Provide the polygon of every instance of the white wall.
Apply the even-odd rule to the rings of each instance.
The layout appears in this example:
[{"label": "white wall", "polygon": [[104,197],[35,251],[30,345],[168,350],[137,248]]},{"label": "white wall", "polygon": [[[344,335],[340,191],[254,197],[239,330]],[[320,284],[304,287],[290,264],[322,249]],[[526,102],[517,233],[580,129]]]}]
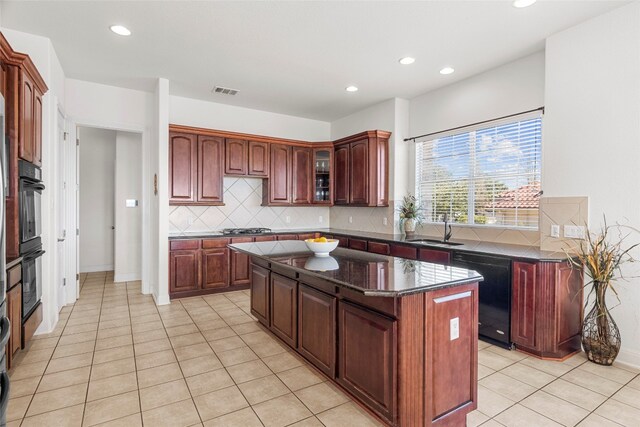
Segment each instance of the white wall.
[{"label": "white wall", "polygon": [[[141,280],[142,271],[142,207],[140,203],[142,199],[142,172],[141,168],[142,160],[142,134],[136,133],[117,131],[115,145],[115,225],[114,246],[115,250],[114,261],[114,282]],[[138,207],[126,207],[126,199],[138,200]]]},{"label": "white wall", "polygon": [[[640,4],[636,2],[549,37],[546,46],[546,110],[543,139],[543,183],[545,196],[589,196],[589,226],[594,230],[599,229],[605,213],[610,224],[619,221],[640,230],[640,194],[638,187],[640,172],[638,165],[640,158]],[[640,281],[638,268],[624,268],[625,276],[637,278],[617,283],[621,304],[611,311],[620,328],[623,346],[618,360],[640,366]],[[640,242],[640,234],[634,233],[627,240],[628,244]],[[617,299],[611,294],[608,302],[610,307],[618,304]],[[634,256],[640,259],[640,251],[635,251]]]},{"label": "white wall", "polygon": [[544,51],[534,54],[425,94],[421,95],[410,100],[410,120],[409,127],[411,136],[435,132],[537,108],[544,105],[544,80],[545,64]]},{"label": "white wall", "polygon": [[[65,99],[65,81],[64,72],[51,43],[48,38],[3,28],[1,30],[14,50],[29,55],[48,86],[49,90],[43,97],[42,150],[43,162],[42,166],[43,180],[48,188],[43,192],[42,203],[43,218],[42,237],[43,248],[46,252],[43,258],[43,287],[42,291],[43,321],[36,333],[43,333],[50,332],[54,327],[58,319],[58,289],[55,277],[60,277],[57,255],[56,227],[58,220],[57,197],[60,191],[57,187],[56,173],[58,173],[55,158],[56,154],[55,145],[57,138],[57,122],[58,108],[63,106]],[[72,245],[73,237],[67,240],[67,244]],[[75,287],[68,285],[68,289]]]},{"label": "white wall", "polygon": [[151,243],[154,253],[152,257],[152,264],[154,281],[151,282],[150,290],[157,304],[170,304],[169,293],[168,273],[169,269],[168,259],[169,255],[168,250],[168,207],[169,196],[168,185],[169,180],[168,171],[168,135],[170,98],[169,97],[169,83],[167,79],[160,78],[157,82],[156,90],[154,96],[154,112],[153,133],[156,139],[149,152],[151,157],[150,166],[150,174],[157,175],[157,195],[151,187],[149,192],[152,203],[152,213],[151,218],[152,222]]},{"label": "white wall", "polygon": [[328,141],[330,133],[330,126],[327,122],[268,112],[216,103],[174,96],[170,96],[169,123],[237,132],[309,141]]},{"label": "white wall", "polygon": [[80,259],[80,272],[88,272],[113,270],[114,262],[114,232],[112,228],[115,224],[114,212],[115,188],[114,177],[115,173],[116,145],[116,132],[111,130],[82,127],[78,130],[80,134],[80,152],[79,159],[80,189],[79,193],[80,207],[79,225],[80,231],[79,243]]}]

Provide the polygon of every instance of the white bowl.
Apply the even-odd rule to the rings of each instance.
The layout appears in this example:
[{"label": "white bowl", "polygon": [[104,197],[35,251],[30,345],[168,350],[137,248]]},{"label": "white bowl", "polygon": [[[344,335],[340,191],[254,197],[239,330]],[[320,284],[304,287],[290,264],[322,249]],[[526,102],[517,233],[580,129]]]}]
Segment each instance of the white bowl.
[{"label": "white bowl", "polygon": [[314,252],[315,256],[321,257],[325,257],[329,256],[329,253],[335,249],[338,245],[339,241],[335,239],[330,239],[326,242],[316,242],[312,239],[306,239],[305,242],[308,248],[313,252]]},{"label": "white bowl", "polygon": [[335,270],[339,268],[339,264],[333,257],[329,256],[314,256],[308,258],[305,264],[305,269],[313,271],[322,271],[320,272]]}]

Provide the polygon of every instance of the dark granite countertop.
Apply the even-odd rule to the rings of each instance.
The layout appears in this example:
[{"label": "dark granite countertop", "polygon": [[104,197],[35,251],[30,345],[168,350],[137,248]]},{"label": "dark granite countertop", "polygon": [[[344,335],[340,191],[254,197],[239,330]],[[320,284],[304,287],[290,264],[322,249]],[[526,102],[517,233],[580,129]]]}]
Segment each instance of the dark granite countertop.
[{"label": "dark granite countertop", "polygon": [[297,272],[323,279],[338,286],[348,288],[362,293],[368,296],[382,296],[391,297],[423,292],[477,282],[484,279],[475,271],[439,264],[416,261],[342,248],[337,248],[327,257],[316,257],[302,241],[274,241],[269,242],[244,243],[232,244],[230,248],[278,265],[287,267]]},{"label": "dark granite countertop", "polygon": [[18,257],[12,258],[8,258],[6,261],[6,270],[7,270],[13,267],[18,264],[22,261],[22,257],[20,256]]},{"label": "dark granite countertop", "polygon": [[[422,238],[432,238],[434,237],[416,235],[409,237],[403,234],[391,234],[326,228],[324,229],[286,230],[275,230],[270,233],[264,233],[260,235],[316,232],[327,234],[372,240],[388,243],[399,243],[419,248],[431,248],[452,250],[458,252],[477,253],[533,261],[556,262],[563,262],[567,260],[566,254],[562,252],[543,251],[539,247],[467,240],[452,238],[451,240],[462,245],[454,246],[434,243],[424,244],[419,244],[408,241]],[[169,240],[182,239],[191,239],[215,237],[223,237],[222,233],[218,232],[192,233],[170,234]],[[233,237],[251,236],[252,235],[226,236]]]}]

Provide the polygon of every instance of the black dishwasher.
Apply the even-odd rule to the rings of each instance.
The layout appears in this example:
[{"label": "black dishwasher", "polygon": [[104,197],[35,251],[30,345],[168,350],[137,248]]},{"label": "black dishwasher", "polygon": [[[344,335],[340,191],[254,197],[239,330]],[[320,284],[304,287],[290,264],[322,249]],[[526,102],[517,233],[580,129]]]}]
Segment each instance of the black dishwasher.
[{"label": "black dishwasher", "polygon": [[507,348],[511,348],[510,333],[511,277],[511,260],[506,258],[491,256],[458,252],[454,252],[452,265],[476,271],[485,278],[479,285],[479,339]]}]

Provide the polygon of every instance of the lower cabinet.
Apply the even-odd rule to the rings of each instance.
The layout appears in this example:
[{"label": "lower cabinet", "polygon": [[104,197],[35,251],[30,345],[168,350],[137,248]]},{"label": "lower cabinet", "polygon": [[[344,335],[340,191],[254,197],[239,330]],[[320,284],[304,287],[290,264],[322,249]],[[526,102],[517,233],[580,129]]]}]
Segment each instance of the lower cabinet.
[{"label": "lower cabinet", "polygon": [[199,290],[200,286],[200,250],[179,250],[170,252],[169,261],[169,266],[170,274],[169,278],[170,294],[179,293]]},{"label": "lower cabinet", "polygon": [[337,298],[300,283],[298,290],[298,351],[315,366],[331,378],[335,377],[336,355],[336,310]]},{"label": "lower cabinet", "polygon": [[293,348],[297,346],[297,293],[298,283],[296,280],[288,278],[272,272],[270,280],[270,324],[272,332]]},{"label": "lower cabinet", "polygon": [[270,300],[269,296],[270,292],[270,272],[265,268],[252,264],[251,269],[251,282],[250,286],[251,292],[251,313],[265,326],[269,327],[270,311]]},{"label": "lower cabinet", "polygon": [[[250,258],[248,255],[232,250],[230,253],[230,277],[229,281],[231,286],[248,285],[250,282]],[[249,237],[245,238],[232,238],[230,243],[245,243],[252,242],[254,238]]]},{"label": "lower cabinet", "polygon": [[12,367],[14,355],[21,348],[22,320],[22,284],[17,284],[6,293],[6,314],[11,324],[9,340],[6,349],[8,369]]},{"label": "lower cabinet", "polygon": [[420,248],[418,252],[418,260],[423,261],[441,264],[450,264],[451,260],[451,252],[443,250],[424,248]]},{"label": "lower cabinet", "polygon": [[337,382],[355,395],[366,404],[376,410],[388,419],[393,419],[395,411],[396,369],[396,323],[393,319],[349,303],[341,301],[338,308],[339,342],[338,346],[339,366],[337,377]]},{"label": "lower cabinet", "polygon": [[537,284],[536,275],[536,263],[512,262],[512,292],[511,315],[511,340],[517,345],[537,350],[538,346],[536,342],[536,329],[535,325]]},{"label": "lower cabinet", "polygon": [[212,289],[225,288],[229,286],[228,275],[228,266],[229,250],[226,248],[215,248],[213,249],[206,249],[202,250],[202,289]]}]

